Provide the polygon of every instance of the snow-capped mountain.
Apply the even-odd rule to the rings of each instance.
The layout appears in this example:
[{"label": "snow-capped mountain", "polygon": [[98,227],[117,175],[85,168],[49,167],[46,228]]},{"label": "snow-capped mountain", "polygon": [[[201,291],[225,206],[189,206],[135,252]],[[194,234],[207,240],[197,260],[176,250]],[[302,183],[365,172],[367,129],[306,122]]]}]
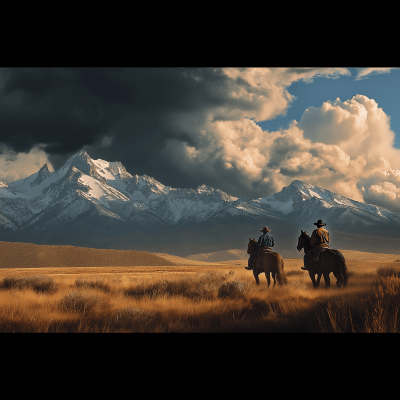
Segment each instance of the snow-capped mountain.
[{"label": "snow-capped mountain", "polygon": [[400,224],[400,215],[380,207],[355,201],[328,190],[320,188],[304,182],[295,180],[288,186],[283,188],[281,192],[275,194],[269,197],[257,199],[260,204],[268,206],[284,215],[289,220],[305,223],[314,219],[323,219],[332,221],[336,225],[341,224],[351,226],[358,225],[367,227],[379,223],[393,223]]},{"label": "snow-capped mountain", "polygon": [[62,224],[69,223],[82,217],[95,216],[127,222],[134,222],[140,225],[173,225],[204,221],[216,213],[239,214],[251,213],[252,205],[242,201],[238,203],[238,198],[229,195],[220,190],[203,185],[195,189],[177,189],[166,186],[149,176],[130,175],[120,162],[112,162],[91,159],[85,151],[81,151],[69,159],[61,169],[50,173],[46,164],[36,173],[24,179],[7,184],[2,183],[0,187],[0,224],[14,231],[19,231],[32,229],[36,231],[58,226],[62,228]]},{"label": "snow-capped mountain", "polygon": [[220,226],[218,233],[228,231],[227,240],[233,241],[233,235],[248,235],[242,232],[244,226],[261,228],[266,225],[273,226],[277,233],[282,225],[283,231],[292,230],[296,232],[299,227],[311,229],[318,218],[329,223],[330,228],[345,230],[354,227],[398,229],[400,225],[400,216],[380,207],[357,202],[330,191],[296,180],[272,196],[256,199],[234,197],[220,190],[203,185],[195,189],[180,189],[166,186],[149,176],[131,175],[120,162],[111,162],[91,159],[84,150],[72,156],[58,171],[50,172],[46,164],[32,176],[7,184],[0,181],[0,236],[1,240],[47,243],[95,245],[94,240],[109,241],[110,245],[116,247],[115,241],[127,240],[140,242],[147,233],[148,246],[154,246],[151,242],[154,232],[164,232],[162,241],[173,240],[174,232],[185,232],[180,240],[188,240],[195,230],[214,241],[211,231],[216,235],[216,227]]}]

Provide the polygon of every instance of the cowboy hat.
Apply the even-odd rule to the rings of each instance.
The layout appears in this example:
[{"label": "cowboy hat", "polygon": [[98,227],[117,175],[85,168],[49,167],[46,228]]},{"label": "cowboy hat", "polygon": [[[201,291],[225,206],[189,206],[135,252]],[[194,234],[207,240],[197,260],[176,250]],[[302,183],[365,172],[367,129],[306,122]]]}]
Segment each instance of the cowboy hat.
[{"label": "cowboy hat", "polygon": [[321,219],[319,220],[315,223],[314,224],[314,225],[321,226],[325,226],[326,224],[327,223],[323,223]]},{"label": "cowboy hat", "polygon": [[272,230],[267,227],[265,225],[262,230],[261,228],[260,231],[264,232],[265,233],[270,231]]}]

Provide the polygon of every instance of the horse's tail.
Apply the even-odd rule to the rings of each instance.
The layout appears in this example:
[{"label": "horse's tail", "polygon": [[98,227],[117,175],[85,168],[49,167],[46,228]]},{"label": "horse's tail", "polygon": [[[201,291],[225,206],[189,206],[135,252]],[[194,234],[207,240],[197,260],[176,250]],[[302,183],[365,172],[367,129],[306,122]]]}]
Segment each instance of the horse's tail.
[{"label": "horse's tail", "polygon": [[278,284],[282,285],[287,284],[287,278],[285,274],[284,267],[284,261],[282,257],[280,256],[279,255],[278,263],[277,274],[277,278]]},{"label": "horse's tail", "polygon": [[341,283],[345,286],[347,285],[349,277],[347,265],[344,257],[337,249],[335,252],[339,259],[338,268],[338,275],[339,273]]}]

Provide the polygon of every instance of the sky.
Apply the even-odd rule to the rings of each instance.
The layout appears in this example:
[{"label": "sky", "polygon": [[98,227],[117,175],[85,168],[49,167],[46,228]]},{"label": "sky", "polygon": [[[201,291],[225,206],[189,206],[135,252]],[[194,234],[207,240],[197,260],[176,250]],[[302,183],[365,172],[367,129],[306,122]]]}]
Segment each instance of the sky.
[{"label": "sky", "polygon": [[270,196],[297,179],[338,193],[355,200],[378,205],[400,213],[400,72],[398,68],[383,67],[263,68],[209,67],[205,68],[0,68],[0,180],[7,183],[24,178],[36,172],[46,163],[51,171],[59,169],[70,156],[83,149],[94,159],[120,161],[131,174],[152,176],[163,184],[178,188],[195,188],[203,184],[222,190],[233,196],[255,198]]}]

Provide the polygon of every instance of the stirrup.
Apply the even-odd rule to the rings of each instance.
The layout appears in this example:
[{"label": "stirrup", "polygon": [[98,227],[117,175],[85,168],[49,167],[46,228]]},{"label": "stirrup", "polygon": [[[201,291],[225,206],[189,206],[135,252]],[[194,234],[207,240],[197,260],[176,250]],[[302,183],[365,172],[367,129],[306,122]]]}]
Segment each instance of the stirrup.
[{"label": "stirrup", "polygon": [[305,267],[301,267],[302,270],[306,270],[307,271],[309,269]]}]

